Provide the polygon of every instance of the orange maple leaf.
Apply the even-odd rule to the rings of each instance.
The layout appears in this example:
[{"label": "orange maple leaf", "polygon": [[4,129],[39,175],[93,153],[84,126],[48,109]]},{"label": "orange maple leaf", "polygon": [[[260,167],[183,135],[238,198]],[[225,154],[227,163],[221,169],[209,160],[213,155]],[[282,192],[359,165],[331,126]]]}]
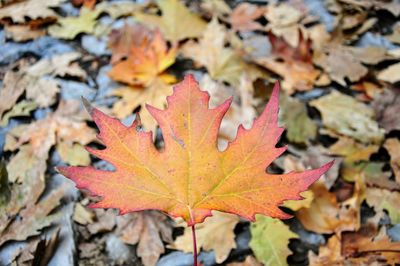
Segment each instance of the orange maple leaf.
[{"label": "orange maple leaf", "polygon": [[113,79],[120,82],[135,86],[147,86],[157,77],[161,78],[167,83],[175,82],[175,78],[172,76],[164,73],[166,69],[172,65],[175,61],[176,55],[176,46],[169,48],[160,31],[157,30],[149,34],[145,34],[139,44],[133,42],[130,48],[130,53],[127,59],[116,64],[109,73],[109,76]]},{"label": "orange maple leaf", "polygon": [[301,199],[299,193],[305,190],[332,166],[333,162],[328,163],[320,168],[301,172],[293,172],[286,174],[271,174],[266,171],[266,167],[286,150],[286,147],[274,147],[284,129],[278,126],[278,104],[279,84],[276,84],[268,104],[260,117],[255,120],[252,128],[248,130],[240,126],[235,140],[231,142],[226,150],[220,152],[217,148],[217,140],[220,124],[233,99],[229,99],[214,109],[209,109],[209,95],[200,89],[194,77],[188,74],[182,83],[175,86],[173,95],[167,98],[168,106],[166,110],[160,110],[147,105],[149,111],[161,127],[165,143],[165,149],[159,152],[152,143],[152,133],[141,131],[138,119],[129,127],[124,126],[119,120],[110,117],[95,109],[89,110],[100,131],[99,138],[107,148],[102,150],[87,149],[94,155],[113,164],[116,171],[104,171],[89,167],[62,167],[58,169],[62,174],[76,182],[78,188],[87,189],[96,195],[102,196],[102,200],[91,206],[101,208],[118,208],[121,214],[129,212],[150,209],[157,209],[175,217],[182,217],[190,226],[201,222],[215,210],[236,214],[252,221],[257,213],[280,218],[291,218],[278,207],[285,200]]}]

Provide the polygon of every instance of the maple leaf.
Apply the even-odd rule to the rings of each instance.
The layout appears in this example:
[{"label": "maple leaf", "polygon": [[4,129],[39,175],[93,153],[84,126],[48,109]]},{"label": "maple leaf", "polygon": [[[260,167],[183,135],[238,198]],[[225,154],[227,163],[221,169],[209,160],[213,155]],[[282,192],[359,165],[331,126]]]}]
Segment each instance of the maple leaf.
[{"label": "maple leaf", "polygon": [[266,168],[277,157],[285,151],[286,147],[274,147],[284,129],[277,125],[278,118],[279,84],[275,86],[269,102],[260,117],[255,120],[252,128],[248,130],[240,126],[235,140],[230,143],[227,149],[221,152],[216,148],[218,132],[221,121],[230,105],[231,98],[212,110],[208,108],[209,95],[201,90],[193,76],[188,74],[182,83],[175,86],[173,95],[167,98],[168,106],[164,111],[147,105],[148,110],[157,121],[163,133],[165,147],[164,151],[158,151],[152,143],[152,133],[141,130],[138,119],[129,127],[124,126],[121,122],[108,116],[93,107],[90,111],[94,121],[100,129],[99,138],[107,148],[102,150],[87,149],[94,155],[113,164],[116,171],[104,171],[89,167],[59,167],[59,172],[74,181],[79,189],[87,189],[96,195],[102,196],[102,200],[90,206],[100,208],[118,208],[121,214],[148,209],[160,210],[174,217],[182,217],[189,226],[203,222],[206,217],[211,216],[211,210],[216,210],[236,214],[254,222],[257,213],[279,218],[291,218],[277,206],[290,199],[301,199],[299,193],[305,190],[332,166],[333,162],[328,163],[320,168],[308,171],[274,175],[266,172]]},{"label": "maple leaf", "polygon": [[162,79],[168,82],[175,81],[174,77],[163,72],[175,62],[176,52],[176,45],[169,49],[165,40],[159,30],[155,30],[153,34],[144,35],[140,43],[133,43],[130,49],[129,55],[127,59],[116,64],[109,73],[110,77],[115,80],[134,86],[147,86],[158,76]]},{"label": "maple leaf", "polygon": [[190,11],[187,7],[178,0],[158,0],[157,3],[162,13],[162,16],[138,13],[135,16],[135,18],[147,25],[152,25],[161,29],[161,30],[168,40],[174,43],[184,39],[189,38],[197,37],[201,35],[206,26],[206,22],[199,17],[195,14]]}]

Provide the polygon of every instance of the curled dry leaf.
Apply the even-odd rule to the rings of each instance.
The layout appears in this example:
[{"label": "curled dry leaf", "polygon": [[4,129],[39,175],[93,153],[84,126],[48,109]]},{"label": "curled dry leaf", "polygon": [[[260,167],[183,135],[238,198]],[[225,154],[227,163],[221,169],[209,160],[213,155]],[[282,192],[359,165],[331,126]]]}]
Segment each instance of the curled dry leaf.
[{"label": "curled dry leaf", "polygon": [[173,43],[189,38],[197,37],[201,35],[204,30],[206,26],[206,22],[199,17],[195,14],[190,11],[185,5],[178,0],[158,0],[157,3],[160,9],[162,14],[161,16],[139,13],[137,13],[134,17],[145,24],[149,24],[159,28],[167,39]]},{"label": "curled dry leaf", "polygon": [[256,213],[282,218],[291,217],[278,208],[285,200],[300,199],[299,193],[305,190],[332,166],[332,162],[317,169],[278,175],[268,173],[264,170],[271,162],[285,151],[285,147],[278,148],[274,147],[283,130],[278,125],[279,86],[277,84],[264,111],[249,130],[239,127],[236,139],[232,141],[225,151],[221,152],[216,148],[218,132],[223,116],[229,108],[231,99],[213,109],[209,109],[209,95],[201,90],[193,76],[189,75],[181,83],[174,87],[174,94],[167,99],[168,109],[162,110],[147,106],[149,111],[159,124],[163,134],[165,149],[160,153],[153,144],[151,132],[141,130],[137,120],[129,127],[93,108],[89,111],[100,130],[99,137],[107,148],[102,150],[89,149],[92,154],[115,165],[116,171],[104,171],[89,167],[60,167],[59,172],[76,182],[78,187],[87,189],[96,195],[102,196],[101,200],[91,206],[101,208],[117,208],[123,213],[149,209],[161,210],[174,217],[181,217],[190,225],[202,222],[207,216],[211,216],[211,210],[217,210],[236,214],[252,221]]},{"label": "curled dry leaf", "polygon": [[[206,251],[215,251],[215,259],[218,264],[223,263],[228,257],[232,249],[236,248],[234,229],[239,220],[238,216],[231,214],[213,211],[213,216],[207,219],[203,223],[196,226],[197,249],[199,253],[201,248]],[[192,243],[192,228],[186,227],[183,235],[178,237],[170,247],[176,249],[186,252],[193,252]]]}]

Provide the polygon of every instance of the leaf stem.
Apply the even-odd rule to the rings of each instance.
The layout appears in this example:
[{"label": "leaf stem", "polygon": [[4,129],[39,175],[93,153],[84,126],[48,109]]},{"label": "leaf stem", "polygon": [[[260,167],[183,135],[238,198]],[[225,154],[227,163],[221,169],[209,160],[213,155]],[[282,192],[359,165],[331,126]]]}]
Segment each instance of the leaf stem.
[{"label": "leaf stem", "polygon": [[193,246],[193,254],[194,262],[194,266],[197,266],[198,265],[197,260],[197,246],[196,237],[195,226],[194,224],[191,226],[192,230]]}]

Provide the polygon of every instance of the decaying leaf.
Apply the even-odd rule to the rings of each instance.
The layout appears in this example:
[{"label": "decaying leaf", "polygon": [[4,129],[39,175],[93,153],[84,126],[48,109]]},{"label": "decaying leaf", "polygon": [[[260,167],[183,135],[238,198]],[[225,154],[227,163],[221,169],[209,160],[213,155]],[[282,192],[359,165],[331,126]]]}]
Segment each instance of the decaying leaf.
[{"label": "decaying leaf", "polygon": [[291,231],[289,229],[282,221],[269,217],[258,215],[256,221],[251,224],[250,230],[252,237],[249,245],[253,251],[257,259],[265,265],[287,265],[287,258],[291,253],[291,252],[288,246],[290,238],[298,238],[298,235]]},{"label": "decaying leaf", "polygon": [[348,96],[337,91],[332,91],[331,93],[318,99],[311,101],[310,105],[317,108],[321,113],[324,124],[326,127],[342,135],[351,137],[363,143],[374,143],[379,144],[382,140],[384,136],[384,130],[380,128],[375,120],[373,120],[374,116],[374,112],[371,108],[349,96]]},{"label": "decaying leaf", "polygon": [[[203,223],[196,226],[197,249],[199,253],[201,247],[204,251],[215,251],[216,263],[223,263],[227,258],[232,249],[236,248],[234,229],[239,220],[239,218],[235,215],[218,212],[213,212],[213,216],[207,219]],[[186,227],[183,235],[177,238],[171,247],[186,252],[193,252],[192,243],[192,228]]]},{"label": "decaying leaf", "polygon": [[149,209],[161,210],[174,217],[181,217],[190,225],[202,222],[207,216],[211,216],[211,210],[217,210],[236,214],[252,221],[256,213],[282,218],[291,217],[278,208],[285,200],[300,198],[299,193],[305,190],[332,166],[333,162],[314,170],[277,175],[266,173],[265,168],[286,149],[274,147],[283,130],[277,126],[278,114],[278,101],[279,87],[277,83],[264,111],[248,131],[240,126],[236,138],[223,153],[216,148],[218,132],[221,121],[229,106],[231,99],[213,109],[208,109],[209,95],[201,91],[192,75],[187,75],[183,82],[174,87],[174,94],[167,99],[168,107],[165,111],[147,106],[149,111],[159,124],[163,134],[165,149],[161,152],[156,150],[152,142],[152,133],[141,131],[137,120],[129,127],[95,109],[89,110],[100,131],[99,137],[107,148],[103,150],[89,149],[92,154],[113,164],[117,168],[114,172],[98,170],[92,167],[60,167],[59,172],[76,182],[78,187],[90,190],[93,194],[102,196],[102,200],[91,206],[101,208],[117,208],[123,213]]},{"label": "decaying leaf", "polygon": [[163,244],[163,240],[168,243],[172,243],[172,225],[166,216],[158,212],[150,211],[144,211],[146,212],[135,213],[117,217],[117,231],[121,236],[121,238],[125,243],[133,245],[138,244],[137,253],[139,257],[141,257],[142,261],[145,266],[155,266],[161,254],[165,252],[165,249]]},{"label": "decaying leaf", "polygon": [[[110,77],[115,80],[133,86],[149,86],[157,78],[161,79],[168,83],[175,82],[175,78],[168,74],[164,73],[166,69],[170,67],[175,62],[176,52],[176,47],[169,48],[166,42],[160,32],[156,31],[152,33],[148,31],[145,27],[141,27],[145,34],[137,37],[142,37],[142,39],[135,42],[131,42],[130,49],[127,59],[119,62],[115,64],[109,74]],[[117,55],[120,56],[121,51],[117,51]]]},{"label": "decaying leaf", "polygon": [[392,88],[394,89],[386,89],[374,99],[373,104],[374,109],[377,115],[377,120],[380,126],[381,126],[388,132],[392,130],[400,129],[400,116],[396,114],[400,113],[400,94],[398,89]]},{"label": "decaying leaf", "polygon": [[135,16],[138,20],[146,24],[153,25],[160,28],[164,36],[170,41],[174,43],[187,38],[191,38],[200,36],[206,27],[206,23],[199,17],[186,8],[185,5],[178,0],[158,0],[157,3],[161,11],[162,17],[148,14],[138,13]]}]

